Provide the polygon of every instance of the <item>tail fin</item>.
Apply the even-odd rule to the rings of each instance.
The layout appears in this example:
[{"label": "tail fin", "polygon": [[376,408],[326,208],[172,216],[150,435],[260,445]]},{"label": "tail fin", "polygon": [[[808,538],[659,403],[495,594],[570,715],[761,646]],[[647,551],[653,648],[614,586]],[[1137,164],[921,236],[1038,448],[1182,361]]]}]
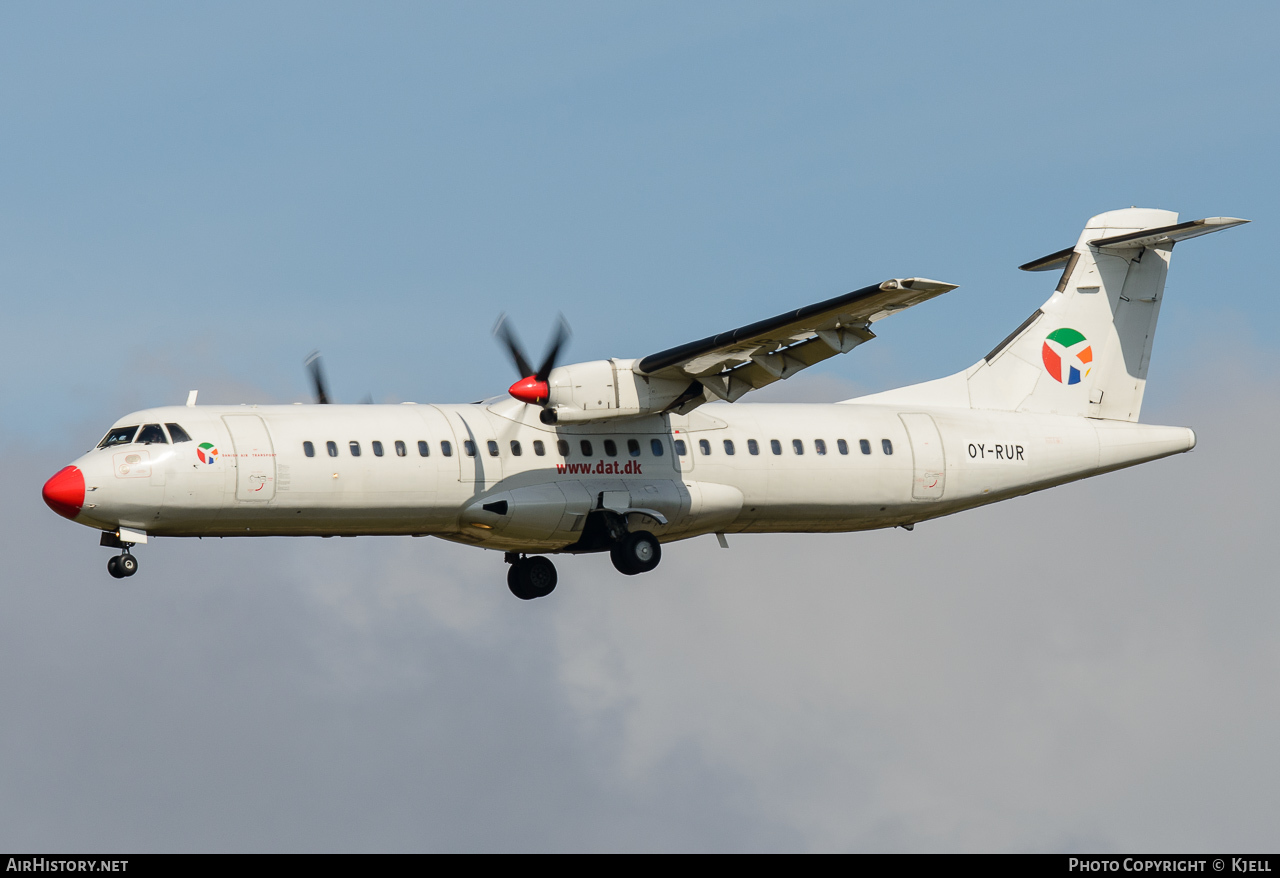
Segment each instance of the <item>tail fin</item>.
[{"label": "tail fin", "polygon": [[1247,222],[1232,218],[1211,218],[1178,224],[1176,212],[1133,208],[1106,212],[1090,219],[1076,245],[1020,267],[1037,272],[1062,267],[1062,275],[1050,299],[980,362],[966,372],[970,406],[975,408],[1060,414],[1137,421],[1145,388],[1148,365],[1171,252],[1176,242]]}]

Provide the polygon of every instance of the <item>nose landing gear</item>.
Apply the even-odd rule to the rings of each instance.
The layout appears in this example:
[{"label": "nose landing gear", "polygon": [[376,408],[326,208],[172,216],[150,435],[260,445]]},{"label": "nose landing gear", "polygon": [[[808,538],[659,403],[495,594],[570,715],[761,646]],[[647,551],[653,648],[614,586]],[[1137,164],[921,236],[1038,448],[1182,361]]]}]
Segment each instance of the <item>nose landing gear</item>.
[{"label": "nose landing gear", "polygon": [[138,568],[138,563],[135,557],[127,549],[120,555],[111,557],[107,563],[108,572],[113,577],[119,579],[134,575]]},{"label": "nose landing gear", "polygon": [[549,595],[556,587],[558,576],[554,564],[544,556],[521,557],[515,552],[505,554],[506,559],[510,566],[507,578],[509,588],[513,595],[523,600],[529,600]]}]

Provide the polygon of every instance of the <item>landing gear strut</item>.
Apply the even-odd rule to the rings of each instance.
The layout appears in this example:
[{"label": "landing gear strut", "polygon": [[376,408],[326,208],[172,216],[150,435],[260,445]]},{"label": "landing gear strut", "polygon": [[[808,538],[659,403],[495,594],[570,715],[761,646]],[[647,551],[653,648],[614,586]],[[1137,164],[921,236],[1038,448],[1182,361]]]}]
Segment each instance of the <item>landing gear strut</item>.
[{"label": "landing gear strut", "polygon": [[661,559],[661,549],[657,538],[649,531],[636,531],[625,534],[612,548],[610,552],[612,562],[617,570],[626,575],[634,575],[651,571],[657,566]]},{"label": "landing gear strut", "polygon": [[138,569],[138,563],[136,559],[126,548],[120,556],[112,556],[107,563],[107,569],[111,576],[118,579],[125,578],[134,575]]},{"label": "landing gear strut", "polygon": [[514,553],[507,553],[506,560],[511,565],[508,572],[507,580],[510,591],[518,598],[525,600],[548,596],[555,588],[558,578],[556,568],[550,560],[543,556],[521,557]]}]

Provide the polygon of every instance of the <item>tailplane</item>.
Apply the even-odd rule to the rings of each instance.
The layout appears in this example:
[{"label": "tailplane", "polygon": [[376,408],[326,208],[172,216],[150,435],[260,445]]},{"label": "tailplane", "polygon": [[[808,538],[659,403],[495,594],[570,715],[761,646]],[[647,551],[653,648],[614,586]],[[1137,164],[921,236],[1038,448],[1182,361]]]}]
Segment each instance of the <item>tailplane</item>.
[{"label": "tailplane", "polygon": [[1137,422],[1142,402],[1153,341],[1172,249],[1180,241],[1248,222],[1242,219],[1218,217],[1179,223],[1176,212],[1131,208],[1103,213],[1090,219],[1076,245],[1021,266],[1028,271],[1062,270],[1051,298],[984,358],[965,372],[932,382],[857,400],[861,402],[917,401],[995,410],[1061,414]]}]

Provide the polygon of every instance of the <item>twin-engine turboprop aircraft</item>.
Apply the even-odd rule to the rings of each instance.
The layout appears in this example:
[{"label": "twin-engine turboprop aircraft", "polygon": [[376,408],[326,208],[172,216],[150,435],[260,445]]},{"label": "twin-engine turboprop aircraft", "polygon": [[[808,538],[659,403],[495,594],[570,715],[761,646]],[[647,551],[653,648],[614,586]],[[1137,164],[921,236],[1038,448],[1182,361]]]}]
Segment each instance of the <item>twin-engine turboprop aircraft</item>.
[{"label": "twin-engine turboprop aircraft", "polygon": [[[120,418],[96,447],[47,481],[42,496],[54,512],[102,532],[101,544],[122,550],[107,565],[117,579],[137,572],[132,547],[156,536],[284,536],[429,535],[505,552],[510,590],[523,600],[548,595],[558,576],[547,554],[609,552],[618,571],[635,575],[657,567],[663,543],[706,534],[770,532],[828,532],[900,527],[1188,450],[1196,443],[1191,429],[1137,424],[1171,251],[1177,242],[1247,222],[1223,217],[1180,223],[1171,211],[1130,208],[1092,217],[1075,245],[1020,267],[1030,271],[1062,270],[1050,299],[973,367],[945,378],[834,404],[735,404],[742,396],[874,338],[872,323],[956,288],[951,284],[919,278],[892,279],[763,321],[643,357],[555,365],[567,335],[563,323],[544,362],[533,367],[502,320],[494,331],[508,346],[521,376],[504,397],[468,405],[196,406],[194,390],[185,406],[146,409]],[[317,361],[312,361],[318,403],[329,402]]]}]

